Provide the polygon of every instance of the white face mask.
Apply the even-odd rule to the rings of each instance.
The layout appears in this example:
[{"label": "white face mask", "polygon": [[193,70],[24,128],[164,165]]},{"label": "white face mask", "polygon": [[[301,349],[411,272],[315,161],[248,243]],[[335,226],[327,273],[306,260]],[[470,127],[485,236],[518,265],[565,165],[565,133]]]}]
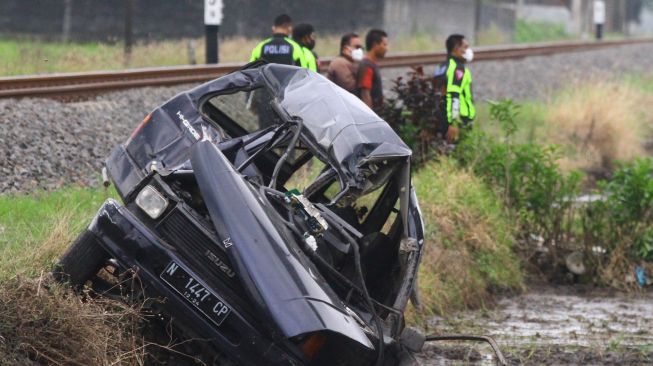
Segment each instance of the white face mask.
[{"label": "white face mask", "polygon": [[351,56],[354,61],[360,61],[362,60],[364,56],[364,52],[362,48],[359,48],[351,50]]},{"label": "white face mask", "polygon": [[468,47],[463,55],[463,58],[468,62],[472,62],[474,57],[474,53],[472,49]]}]

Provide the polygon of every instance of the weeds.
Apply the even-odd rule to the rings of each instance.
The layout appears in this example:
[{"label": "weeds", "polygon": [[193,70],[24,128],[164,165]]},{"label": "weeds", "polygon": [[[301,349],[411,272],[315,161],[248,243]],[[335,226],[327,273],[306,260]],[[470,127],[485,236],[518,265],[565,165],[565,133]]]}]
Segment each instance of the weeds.
[{"label": "weeds", "polygon": [[498,288],[519,290],[523,285],[523,281],[519,262],[511,250],[514,240],[514,229],[509,215],[495,196],[483,183],[470,172],[459,168],[454,160],[444,158],[439,163],[433,162],[428,163],[415,175],[414,183],[421,201],[426,226],[425,251],[420,271],[420,285],[425,312],[421,316],[435,314],[444,314],[453,309],[458,309],[483,306],[489,301],[491,291]]},{"label": "weeds", "polygon": [[84,301],[53,281],[49,275],[43,274],[37,278],[31,279],[20,276],[0,283],[0,352],[2,356],[1,365],[25,365],[34,363],[52,365],[142,365],[145,358],[145,344],[138,334],[139,311],[116,301],[101,298]]},{"label": "weeds", "polygon": [[490,104],[490,115],[492,120],[500,126],[502,137],[498,139],[476,128],[471,131],[457,149],[456,156],[462,165],[470,167],[473,172],[498,191],[506,205],[514,211],[520,219],[519,235],[524,239],[533,233],[543,237],[545,246],[549,248],[555,257],[555,243],[561,243],[568,239],[570,227],[567,220],[572,214],[572,203],[570,199],[578,194],[582,176],[579,172],[561,173],[557,162],[559,155],[556,146],[516,143],[513,138],[517,130],[517,121],[519,114],[519,107],[511,101]]},{"label": "weeds", "polygon": [[549,106],[546,116],[546,122],[549,127],[548,140],[556,143],[566,150],[560,162],[564,169],[581,169],[605,178],[613,171],[616,161],[627,161],[646,155],[644,136],[650,132],[650,126],[653,118],[648,107],[653,100],[650,94],[644,92],[632,82],[620,83],[605,81],[595,81],[587,85],[577,86],[558,95]]},{"label": "weeds", "polygon": [[634,284],[623,280],[633,276],[634,265],[640,261],[653,261],[653,179],[650,174],[653,170],[653,161],[649,159],[638,159],[630,163],[624,164],[615,172],[612,181],[600,181],[597,190],[605,198],[586,206],[581,217],[586,261],[595,269],[603,282],[618,287]]}]

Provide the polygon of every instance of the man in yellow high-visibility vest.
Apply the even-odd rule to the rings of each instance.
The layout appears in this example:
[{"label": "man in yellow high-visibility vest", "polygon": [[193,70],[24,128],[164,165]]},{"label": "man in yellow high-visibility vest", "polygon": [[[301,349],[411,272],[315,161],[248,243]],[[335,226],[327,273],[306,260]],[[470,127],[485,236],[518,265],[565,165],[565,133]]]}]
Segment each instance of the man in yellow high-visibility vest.
[{"label": "man in yellow high-visibility vest", "polygon": [[466,64],[473,60],[473,52],[464,36],[457,34],[453,34],[447,38],[446,45],[448,57],[446,61],[436,68],[435,76],[436,92],[441,92],[444,99],[442,104],[441,119],[441,124],[438,129],[446,136],[448,142],[452,143],[457,140],[460,126],[468,126],[475,119],[476,111],[473,100],[472,85],[472,76],[470,71]]},{"label": "man in yellow high-visibility vest", "polygon": [[317,72],[319,67],[319,60],[316,54],[313,50],[316,43],[314,27],[310,24],[302,23],[293,28],[292,36],[293,40],[301,46],[306,63],[307,68],[312,71]]}]

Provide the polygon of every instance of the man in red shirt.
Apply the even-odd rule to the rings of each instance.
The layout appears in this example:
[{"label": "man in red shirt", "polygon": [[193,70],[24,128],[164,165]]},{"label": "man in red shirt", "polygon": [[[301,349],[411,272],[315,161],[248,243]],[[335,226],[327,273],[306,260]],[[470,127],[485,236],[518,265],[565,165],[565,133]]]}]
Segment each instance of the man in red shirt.
[{"label": "man in red shirt", "polygon": [[367,33],[365,42],[367,53],[359,66],[357,77],[358,95],[363,101],[375,111],[379,111],[383,106],[383,93],[382,80],[378,65],[378,61],[384,58],[388,48],[388,42],[387,33],[382,30],[376,29],[372,29]]}]

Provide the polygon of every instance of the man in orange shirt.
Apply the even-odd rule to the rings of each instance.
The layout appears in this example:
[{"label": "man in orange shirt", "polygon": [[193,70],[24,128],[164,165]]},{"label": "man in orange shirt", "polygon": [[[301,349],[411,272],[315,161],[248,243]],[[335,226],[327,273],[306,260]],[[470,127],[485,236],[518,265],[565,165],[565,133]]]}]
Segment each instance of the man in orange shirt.
[{"label": "man in orange shirt", "polygon": [[377,112],[383,107],[383,93],[382,80],[379,68],[378,61],[384,58],[388,48],[388,40],[387,33],[382,30],[376,29],[372,29],[367,33],[365,42],[367,53],[359,65],[357,81],[358,95],[367,105]]}]

